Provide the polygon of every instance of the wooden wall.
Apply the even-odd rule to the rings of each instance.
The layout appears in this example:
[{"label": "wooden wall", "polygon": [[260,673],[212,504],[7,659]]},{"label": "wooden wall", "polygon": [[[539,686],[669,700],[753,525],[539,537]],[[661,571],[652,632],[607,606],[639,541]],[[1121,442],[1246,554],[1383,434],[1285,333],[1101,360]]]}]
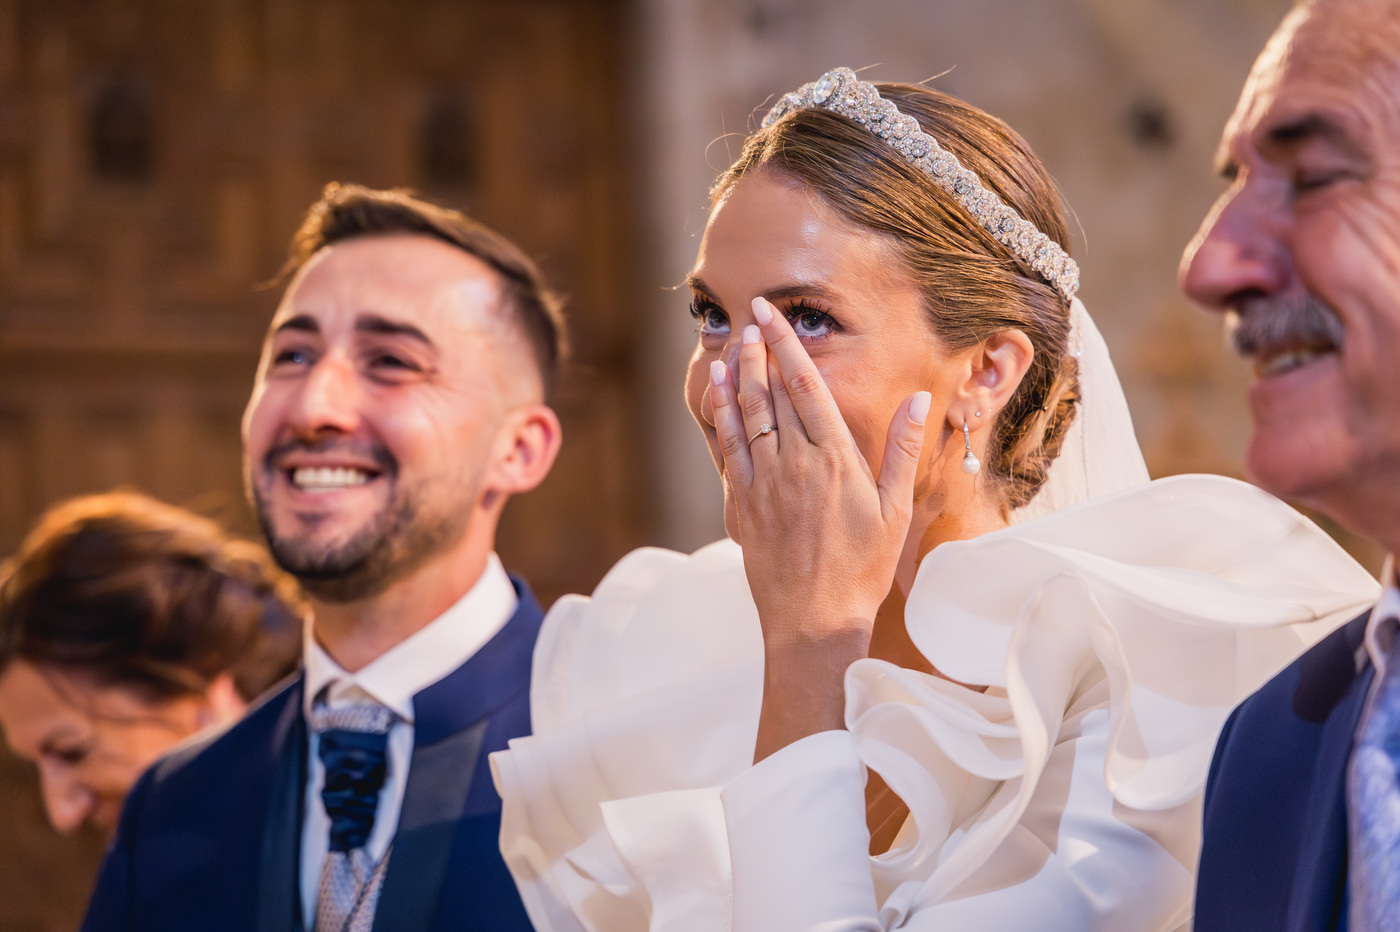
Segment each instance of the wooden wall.
[{"label": "wooden wall", "polygon": [[[241,491],[239,426],[262,334],[278,293],[253,287],[274,274],[302,213],[329,180],[412,186],[434,200],[462,208],[517,240],[570,297],[577,363],[559,394],[565,449],[547,485],[509,506],[499,545],[506,564],[526,575],[546,602],[564,591],[588,591],[618,556],[647,539],[647,487],[627,469],[635,452],[630,221],[616,3],[561,0],[0,0],[0,556],[9,553],[42,509],[68,496],[128,485],[220,518],[247,533],[254,531]],[[6,757],[0,760],[0,930],[74,929],[99,849],[94,838],[56,843],[43,826],[29,769]]]}]

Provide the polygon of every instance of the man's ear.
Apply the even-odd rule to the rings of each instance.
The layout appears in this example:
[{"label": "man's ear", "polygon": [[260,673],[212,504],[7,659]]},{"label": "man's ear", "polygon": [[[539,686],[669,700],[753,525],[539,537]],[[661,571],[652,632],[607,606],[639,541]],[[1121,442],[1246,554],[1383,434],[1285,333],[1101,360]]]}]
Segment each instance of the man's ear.
[{"label": "man's ear", "polygon": [[562,441],[562,428],[555,412],[544,403],[532,403],[515,409],[506,414],[499,429],[496,454],[484,483],[484,487],[509,495],[533,490],[546,478],[559,452]]},{"label": "man's ear", "polygon": [[948,416],[953,429],[960,431],[964,420],[973,431],[993,423],[996,415],[1011,399],[1033,361],[1035,348],[1022,330],[1010,329],[996,333],[971,349],[966,380],[956,388]]},{"label": "man's ear", "polygon": [[200,727],[206,727],[231,725],[240,719],[247,710],[247,703],[238,692],[231,673],[225,671],[214,678],[206,688],[204,696],[205,704],[200,716]]}]

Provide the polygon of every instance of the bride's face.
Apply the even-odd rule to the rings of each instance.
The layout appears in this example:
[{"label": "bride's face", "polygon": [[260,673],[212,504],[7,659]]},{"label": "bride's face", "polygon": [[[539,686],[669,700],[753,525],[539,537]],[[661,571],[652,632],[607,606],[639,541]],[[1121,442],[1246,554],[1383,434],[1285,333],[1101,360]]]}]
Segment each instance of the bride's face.
[{"label": "bride's face", "polygon": [[[743,326],[753,323],[751,299],[763,295],[788,317],[829,388],[856,443],[874,474],[878,474],[888,427],[900,403],[916,390],[933,393],[917,496],[929,486],[929,462],[940,454],[950,433],[946,413],[959,377],[922,311],[920,296],[883,236],[852,227],[806,187],[783,176],[760,171],[740,179],[714,207],[705,230],[695,268],[689,278],[698,337],[686,378],[686,402],[702,431],[722,476],[723,466],[708,389],[710,361],[721,358],[737,374],[737,357]],[[726,482],[726,526],[730,536],[739,539],[734,500]]]}]

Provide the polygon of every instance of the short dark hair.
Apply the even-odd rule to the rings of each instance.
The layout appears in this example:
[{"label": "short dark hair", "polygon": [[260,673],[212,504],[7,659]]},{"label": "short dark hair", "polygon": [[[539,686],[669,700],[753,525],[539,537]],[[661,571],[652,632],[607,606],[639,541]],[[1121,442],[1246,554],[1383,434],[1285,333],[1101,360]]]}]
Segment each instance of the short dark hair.
[{"label": "short dark hair", "polygon": [[0,566],[0,672],[16,658],[90,676],[102,685],[129,688],[151,702],[202,692],[220,674],[229,672],[241,696],[250,700],[290,673],[299,659],[305,603],[294,582],[274,566],[264,550],[251,542],[233,539],[210,520],[139,494],[119,492],[71,499],[46,513],[12,559]]},{"label": "short dark hair", "polygon": [[498,233],[460,212],[420,200],[404,189],[377,190],[358,185],[333,182],[327,185],[320,200],[313,204],[291,242],[290,254],[280,277],[290,277],[323,248],[348,239],[371,235],[416,234],[434,238],[460,249],[491,267],[501,277],[503,294],[531,348],[547,398],[558,378],[558,371],[567,354],[567,337],[561,297],[549,287],[537,266],[519,247]]}]

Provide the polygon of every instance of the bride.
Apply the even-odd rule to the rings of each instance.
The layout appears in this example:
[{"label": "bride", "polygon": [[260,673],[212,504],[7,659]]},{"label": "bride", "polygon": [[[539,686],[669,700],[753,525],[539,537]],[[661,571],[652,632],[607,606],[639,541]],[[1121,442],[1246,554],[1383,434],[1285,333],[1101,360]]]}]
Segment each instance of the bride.
[{"label": "bride", "polygon": [[534,660],[533,734],[491,759],[504,803],[501,848],[540,930],[1168,930],[1188,924],[1202,787],[1216,732],[1231,707],[1314,641],[1375,599],[1376,583],[1306,519],[1254,488],[1214,476],[1148,481],[1108,351],[1075,293],[1079,281],[1052,181],[1023,140],[997,119],[927,87],[867,83],[839,68],[780,100],[712,191],[713,206],[690,283],[698,335],[685,395],[724,480],[727,540],[687,556],[649,548],[625,557],[588,598],[564,598],[548,616]]}]

